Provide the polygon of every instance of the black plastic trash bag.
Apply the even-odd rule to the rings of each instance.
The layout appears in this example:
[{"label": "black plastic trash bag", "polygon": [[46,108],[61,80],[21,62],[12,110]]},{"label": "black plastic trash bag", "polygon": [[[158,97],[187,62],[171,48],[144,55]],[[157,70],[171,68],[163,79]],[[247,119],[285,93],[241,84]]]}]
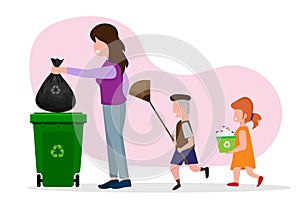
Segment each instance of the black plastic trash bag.
[{"label": "black plastic trash bag", "polygon": [[[63,112],[71,110],[75,105],[76,104],[76,100],[73,92],[67,83],[60,74],[54,74],[50,73],[49,75],[43,83],[40,88],[36,96],[36,103],[41,109],[52,112]],[[52,63],[55,67],[59,67],[63,61],[63,60],[51,58]]]}]

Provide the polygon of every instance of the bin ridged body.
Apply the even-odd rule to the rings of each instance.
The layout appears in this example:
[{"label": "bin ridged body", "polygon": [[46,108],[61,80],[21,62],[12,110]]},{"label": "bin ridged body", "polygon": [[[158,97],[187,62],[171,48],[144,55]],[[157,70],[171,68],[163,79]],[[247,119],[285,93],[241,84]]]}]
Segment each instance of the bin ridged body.
[{"label": "bin ridged body", "polygon": [[30,122],[33,123],[34,131],[34,138],[36,162],[36,172],[42,175],[42,182],[44,187],[70,187],[74,185],[74,175],[80,172],[82,149],[83,127],[84,123],[86,123],[86,115],[81,113],[35,113],[30,115]]},{"label": "bin ridged body", "polygon": [[218,148],[220,153],[225,153],[231,151],[235,148],[236,142],[236,136],[218,136],[217,138]]}]

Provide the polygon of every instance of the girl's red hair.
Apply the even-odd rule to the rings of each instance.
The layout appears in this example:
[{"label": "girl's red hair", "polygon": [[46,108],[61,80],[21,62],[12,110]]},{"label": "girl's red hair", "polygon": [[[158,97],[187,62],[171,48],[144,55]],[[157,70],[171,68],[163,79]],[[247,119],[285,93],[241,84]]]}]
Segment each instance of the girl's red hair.
[{"label": "girl's red hair", "polygon": [[243,111],[243,114],[246,114],[247,116],[245,120],[245,123],[252,121],[253,123],[253,129],[257,127],[259,123],[262,119],[260,115],[257,113],[253,113],[253,103],[250,98],[246,97],[242,97],[231,104],[231,107],[234,109],[239,109]]}]

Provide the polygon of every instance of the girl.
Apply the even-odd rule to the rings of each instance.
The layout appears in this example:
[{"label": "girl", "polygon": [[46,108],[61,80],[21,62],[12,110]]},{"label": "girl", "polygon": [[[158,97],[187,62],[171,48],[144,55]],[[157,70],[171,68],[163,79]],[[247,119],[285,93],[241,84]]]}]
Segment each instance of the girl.
[{"label": "girl", "polygon": [[[95,78],[101,92],[101,103],[103,106],[103,111],[106,137],[108,157],[109,169],[111,180],[103,184],[98,186],[101,189],[111,188],[116,189],[126,187],[131,187],[131,182],[129,178],[123,136],[123,132],[126,109],[126,98],[123,92],[123,75],[128,65],[128,61],[124,53],[125,47],[121,40],[119,38],[117,29],[112,25],[104,23],[96,26],[90,31],[90,37],[94,43],[93,44],[94,50],[97,55],[107,58],[102,67],[88,70],[84,70],[76,68],[64,67],[52,67],[52,74],[66,73],[87,78]],[[118,178],[122,179],[120,182]]]},{"label": "girl", "polygon": [[253,104],[250,98],[246,97],[242,97],[236,101],[231,104],[231,106],[234,110],[234,121],[240,123],[240,126],[235,133],[236,139],[236,145],[235,149],[227,153],[233,153],[231,168],[233,171],[234,178],[234,182],[226,184],[229,186],[239,186],[239,178],[241,169],[245,169],[248,175],[254,178],[258,179],[257,187],[259,187],[263,181],[263,177],[258,175],[253,172],[253,169],[256,167],[250,134],[249,130],[245,123],[253,121],[253,129],[257,127],[262,118],[259,114],[253,112]]}]

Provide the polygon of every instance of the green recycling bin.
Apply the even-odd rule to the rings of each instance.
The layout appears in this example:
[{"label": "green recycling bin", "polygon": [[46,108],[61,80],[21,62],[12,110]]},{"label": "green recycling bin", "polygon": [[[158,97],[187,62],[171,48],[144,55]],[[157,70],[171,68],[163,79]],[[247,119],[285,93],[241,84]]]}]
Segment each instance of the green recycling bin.
[{"label": "green recycling bin", "polygon": [[72,187],[75,182],[75,187],[79,187],[79,175],[81,163],[82,148],[83,128],[84,123],[86,123],[87,118],[86,114],[78,113],[35,113],[30,115],[30,121],[33,125],[34,131],[34,138],[36,162],[37,180],[37,186],[39,187],[42,185],[46,187]]},{"label": "green recycling bin", "polygon": [[236,136],[218,136],[217,139],[219,152],[222,153],[226,153],[233,150],[235,148],[236,144]]}]

